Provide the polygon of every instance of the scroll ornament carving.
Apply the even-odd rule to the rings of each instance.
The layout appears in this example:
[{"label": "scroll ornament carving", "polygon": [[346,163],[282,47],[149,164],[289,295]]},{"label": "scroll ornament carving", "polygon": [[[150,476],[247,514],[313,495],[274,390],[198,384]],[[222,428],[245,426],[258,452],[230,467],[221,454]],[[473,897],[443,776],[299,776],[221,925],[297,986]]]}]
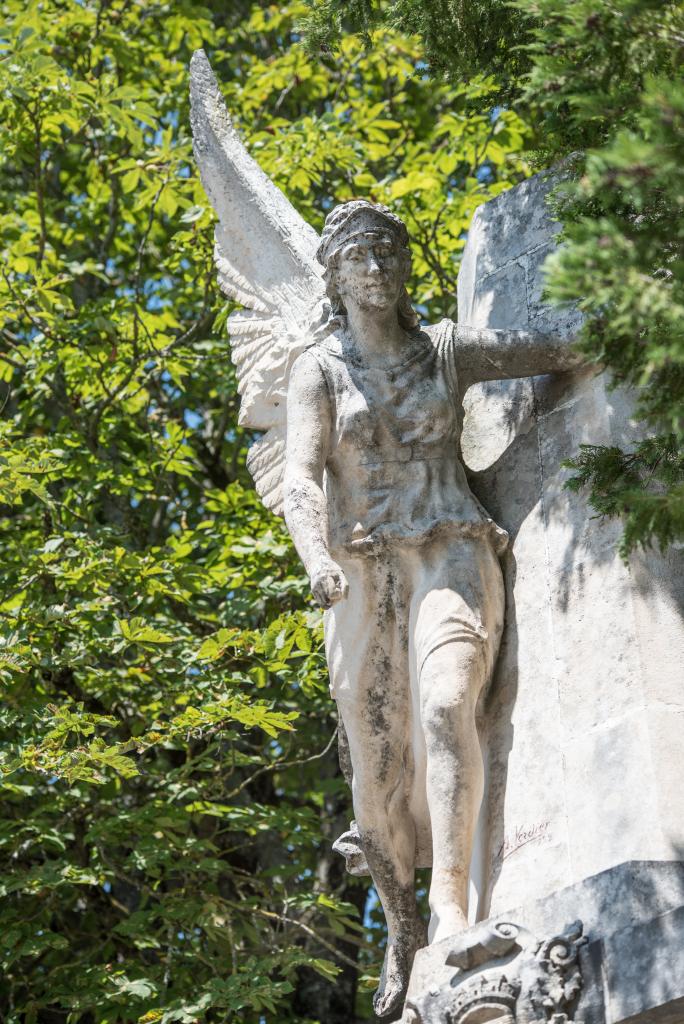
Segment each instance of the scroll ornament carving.
[{"label": "scroll ornament carving", "polygon": [[578,952],[585,941],[581,921],[576,921],[563,933],[541,941],[525,928],[509,922],[488,923],[480,927],[469,942],[461,943],[447,955],[447,964],[459,968],[448,983],[434,988],[406,1006],[402,1024],[583,1024],[582,1020],[574,1015],[574,1008],[582,989],[582,977]]},{"label": "scroll ornament carving", "polygon": [[537,960],[542,971],[537,979],[536,991],[530,994],[530,999],[538,1014],[535,1024],[581,1024],[580,1020],[569,1015],[569,1011],[579,995],[582,987],[582,977],[578,962],[579,948],[586,941],[582,936],[582,922],[576,921],[564,935],[558,936],[542,943],[537,953]]}]

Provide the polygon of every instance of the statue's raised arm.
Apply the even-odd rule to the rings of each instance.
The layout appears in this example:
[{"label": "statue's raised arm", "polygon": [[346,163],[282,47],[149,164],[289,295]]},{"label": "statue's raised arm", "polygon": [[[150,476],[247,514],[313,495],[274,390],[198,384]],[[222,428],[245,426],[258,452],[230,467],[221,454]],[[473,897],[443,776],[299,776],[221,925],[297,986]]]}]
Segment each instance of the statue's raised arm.
[{"label": "statue's raised arm", "polygon": [[462,388],[480,381],[530,376],[575,370],[582,365],[582,359],[567,338],[562,335],[535,331],[501,330],[458,325],[456,329],[456,360]]}]

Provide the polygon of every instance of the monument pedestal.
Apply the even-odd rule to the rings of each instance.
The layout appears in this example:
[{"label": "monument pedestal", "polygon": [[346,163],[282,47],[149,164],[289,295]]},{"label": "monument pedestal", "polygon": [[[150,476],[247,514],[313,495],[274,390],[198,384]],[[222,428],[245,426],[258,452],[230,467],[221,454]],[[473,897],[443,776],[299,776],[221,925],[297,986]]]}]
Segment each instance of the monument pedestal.
[{"label": "monument pedestal", "polygon": [[465,934],[424,948],[417,955],[401,1024],[634,1024],[682,1024],[684,1020],[684,863],[634,861],[623,863],[545,897],[473,926]]}]

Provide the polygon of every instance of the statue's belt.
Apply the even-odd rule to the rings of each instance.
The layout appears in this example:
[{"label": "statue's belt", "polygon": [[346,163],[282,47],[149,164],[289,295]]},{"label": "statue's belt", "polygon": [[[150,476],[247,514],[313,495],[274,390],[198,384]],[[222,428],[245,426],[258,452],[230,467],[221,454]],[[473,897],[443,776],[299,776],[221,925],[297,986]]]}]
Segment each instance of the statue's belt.
[{"label": "statue's belt", "polygon": [[405,463],[413,461],[436,461],[455,457],[455,446],[453,442],[449,447],[442,444],[431,444],[419,443],[391,445],[373,448],[365,452],[359,461],[360,465],[369,466],[378,465],[386,463],[397,462]]}]

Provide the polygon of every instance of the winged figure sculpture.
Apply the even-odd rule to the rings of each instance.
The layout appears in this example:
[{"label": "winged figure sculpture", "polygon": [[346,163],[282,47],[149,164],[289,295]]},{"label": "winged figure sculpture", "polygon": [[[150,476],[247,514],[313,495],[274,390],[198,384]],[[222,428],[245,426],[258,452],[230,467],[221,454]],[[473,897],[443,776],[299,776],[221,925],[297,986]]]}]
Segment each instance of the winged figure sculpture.
[{"label": "winged figure sculpture", "polygon": [[[243,308],[230,314],[229,329],[241,400],[240,423],[263,433],[249,452],[248,465],[266,507],[283,516],[322,608],[331,693],[338,705],[342,764],[351,787],[356,821],[336,845],[354,874],[370,871],[387,919],[388,941],[374,1010],[380,1017],[395,1013],[404,1000],[415,953],[422,946],[460,933],[467,925],[467,887],[475,824],[482,797],[483,771],[477,732],[477,709],[491,679],[504,621],[504,590],[499,559],[508,539],[471,493],[459,455],[463,392],[473,382],[572,369],[579,361],[564,338],[530,332],[475,329],[446,321],[422,328],[406,291],[411,265],[408,231],[392,210],[365,200],[352,200],[330,211],[320,238],[248,154],[233,127],[206,55],[198,50],[191,62],[192,122],[195,154],[203,185],[217,216],[215,259],[220,287]],[[429,928],[422,920],[416,902],[414,870],[431,865]],[[405,1020],[415,1021],[417,1010],[406,1005]]]}]

